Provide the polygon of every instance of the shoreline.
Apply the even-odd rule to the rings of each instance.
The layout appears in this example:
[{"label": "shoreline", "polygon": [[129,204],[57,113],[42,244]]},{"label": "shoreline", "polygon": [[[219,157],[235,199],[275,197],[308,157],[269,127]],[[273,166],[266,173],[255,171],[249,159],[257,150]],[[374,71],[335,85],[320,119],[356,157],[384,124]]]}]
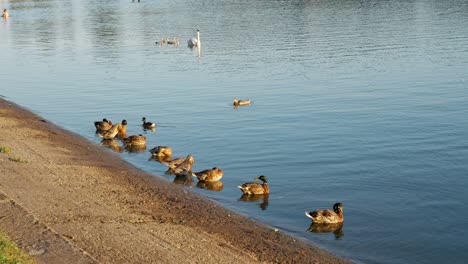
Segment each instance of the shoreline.
[{"label": "shoreline", "polygon": [[66,130],[7,100],[0,98],[0,127],[3,133],[0,139],[0,147],[8,146],[11,153],[0,153],[0,229],[28,253],[42,263],[211,263],[349,263],[349,261],[280,232],[276,232],[270,227],[229,210],[209,199],[135,167],[116,154],[72,132]]}]

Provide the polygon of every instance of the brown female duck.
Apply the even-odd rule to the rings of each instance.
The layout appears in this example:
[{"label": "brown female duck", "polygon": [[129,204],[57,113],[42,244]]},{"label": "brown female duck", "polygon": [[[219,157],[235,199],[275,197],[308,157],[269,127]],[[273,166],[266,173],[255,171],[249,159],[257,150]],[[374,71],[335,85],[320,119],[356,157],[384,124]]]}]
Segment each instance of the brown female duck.
[{"label": "brown female duck", "polygon": [[256,182],[251,182],[245,183],[240,186],[238,186],[244,194],[258,195],[259,194],[269,194],[269,190],[268,183],[266,178],[263,174],[262,176],[255,178],[255,180],[260,180],[264,183],[261,184]]},{"label": "brown female duck", "polygon": [[158,146],[153,148],[148,152],[152,153],[153,156],[162,157],[171,157],[172,153],[172,149],[171,147],[163,146]]},{"label": "brown female duck", "polygon": [[214,168],[193,173],[193,176],[197,178],[199,181],[212,182],[218,181],[222,178],[223,174],[223,172],[220,168],[214,167]]},{"label": "brown female duck", "polygon": [[102,121],[98,121],[94,122],[95,128],[96,126],[97,131],[105,131],[109,130],[112,126],[112,122],[104,118]]},{"label": "brown female duck", "polygon": [[119,136],[124,136],[126,133],[126,128],[127,122],[126,120],[122,120],[122,123],[118,123],[114,125],[109,129],[107,131],[99,132],[97,135],[102,138],[107,139],[111,139],[115,138],[116,135],[119,134]]},{"label": "brown female duck", "polygon": [[305,215],[313,221],[314,223],[319,224],[328,224],[341,223],[344,221],[343,212],[343,207],[342,203],[335,203],[332,210],[327,209],[323,210],[318,210],[311,212],[305,212]]},{"label": "brown female duck", "polygon": [[250,105],[251,104],[251,100],[249,99],[243,100],[239,100],[236,98],[233,99],[233,104],[235,107],[242,106]]}]

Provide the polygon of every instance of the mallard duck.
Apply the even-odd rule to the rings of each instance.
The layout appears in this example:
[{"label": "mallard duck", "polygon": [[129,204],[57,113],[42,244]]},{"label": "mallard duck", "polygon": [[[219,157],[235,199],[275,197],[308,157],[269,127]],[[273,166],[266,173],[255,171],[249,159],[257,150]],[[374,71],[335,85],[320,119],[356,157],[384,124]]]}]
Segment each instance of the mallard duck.
[{"label": "mallard duck", "polygon": [[236,98],[234,98],[233,101],[233,105],[236,106],[242,106],[249,105],[251,104],[251,100],[250,99],[244,100],[239,100]]},{"label": "mallard duck", "polygon": [[4,9],[2,13],[2,17],[5,19],[8,19],[9,15],[7,9]]},{"label": "mallard duck", "polygon": [[192,165],[193,165],[195,161],[192,155],[188,155],[180,164],[173,168],[169,167],[171,168],[167,171],[170,173],[177,175],[185,175],[189,174],[190,175],[192,171]]},{"label": "mallard duck", "polygon": [[185,161],[186,158],[184,157],[179,157],[181,158],[176,158],[169,161],[170,162],[165,162],[166,165],[171,169],[173,169],[180,165],[181,163]]},{"label": "mallard duck", "polygon": [[126,128],[127,122],[126,120],[122,120],[122,123],[118,123],[112,126],[109,130],[98,133],[98,136],[105,139],[111,139],[115,138],[116,135],[119,134],[119,136],[124,136],[126,133]]},{"label": "mallard duck", "polygon": [[251,182],[245,183],[240,186],[238,186],[241,190],[243,193],[248,194],[254,195],[263,194],[267,194],[269,193],[269,189],[266,177],[263,175],[254,179],[256,180],[260,180],[263,182],[262,184],[254,182]]},{"label": "mallard duck", "polygon": [[172,154],[172,148],[165,146],[159,146],[152,148],[152,149],[148,151],[151,152],[153,156],[164,157],[170,157]]},{"label": "mallard duck", "polygon": [[110,121],[105,118],[101,121],[98,121],[94,122],[94,124],[97,130],[103,132],[108,130],[113,126],[111,121]]},{"label": "mallard duck", "polygon": [[214,168],[193,173],[193,176],[197,178],[199,181],[212,182],[218,181],[222,178],[223,174],[223,172],[220,168],[214,167]]},{"label": "mallard duck", "polygon": [[122,139],[123,142],[128,146],[141,146],[146,144],[146,137],[141,134],[139,135],[132,135],[128,137]]},{"label": "mallard duck", "polygon": [[311,212],[305,212],[305,215],[313,221],[314,223],[319,224],[327,224],[342,223],[344,219],[343,216],[343,207],[342,203],[335,203],[333,207],[333,210],[328,209],[322,210],[318,210]]},{"label": "mallard duck", "polygon": [[143,124],[142,122],[142,126],[146,129],[154,129],[156,126],[156,124],[151,122],[147,122],[145,117],[143,117],[142,120]]}]

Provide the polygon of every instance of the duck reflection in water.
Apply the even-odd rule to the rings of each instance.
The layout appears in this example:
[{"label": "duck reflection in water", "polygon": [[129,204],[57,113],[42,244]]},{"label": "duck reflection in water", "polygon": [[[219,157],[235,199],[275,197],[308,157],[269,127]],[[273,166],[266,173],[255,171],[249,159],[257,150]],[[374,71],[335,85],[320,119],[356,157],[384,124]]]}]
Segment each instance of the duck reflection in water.
[{"label": "duck reflection in water", "polygon": [[214,182],[199,181],[196,186],[199,188],[204,189],[210,190],[213,191],[220,191],[222,190],[224,186],[222,181],[212,181]]},{"label": "duck reflection in water", "polygon": [[263,210],[266,210],[268,206],[269,202],[269,194],[264,194],[254,195],[244,194],[238,199],[245,202],[253,202],[262,201],[259,205],[258,203],[259,207]]},{"label": "duck reflection in water", "polygon": [[308,229],[307,231],[314,233],[329,233],[333,232],[335,239],[339,239],[344,235],[343,230],[343,223],[327,224],[322,224],[312,223]]},{"label": "duck reflection in water", "polygon": [[121,146],[120,146],[118,141],[114,139],[103,139],[100,143],[100,145],[105,146],[105,147],[110,149],[119,153],[123,152],[124,148]]},{"label": "duck reflection in water", "polygon": [[174,177],[173,183],[186,186],[188,187],[192,187],[195,185],[191,175],[192,174],[187,172],[185,173],[175,174],[175,179]]},{"label": "duck reflection in water", "polygon": [[126,151],[130,153],[137,153],[142,152],[146,150],[146,145],[126,145],[125,148]]}]

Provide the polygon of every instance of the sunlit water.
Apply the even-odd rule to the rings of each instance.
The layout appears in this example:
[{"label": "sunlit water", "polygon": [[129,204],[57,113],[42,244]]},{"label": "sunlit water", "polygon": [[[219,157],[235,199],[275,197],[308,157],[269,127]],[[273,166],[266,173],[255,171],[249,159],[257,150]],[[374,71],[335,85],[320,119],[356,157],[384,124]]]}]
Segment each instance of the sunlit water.
[{"label": "sunlit water", "polygon": [[[340,0],[320,1],[171,0],[151,1],[71,0],[3,1],[0,6],[9,10],[11,19],[0,21],[0,95],[20,104],[97,144],[101,141],[94,134],[93,121],[106,117],[116,122],[127,118],[129,134],[145,133],[149,141],[148,148],[160,145],[172,146],[175,158],[192,154],[196,158],[195,171],[218,166],[224,170],[223,189],[218,192],[193,187],[194,191],[201,193],[231,209],[355,261],[366,263],[465,263],[468,253],[466,233],[468,165],[468,2],[463,0],[365,1]],[[345,225],[336,234],[307,232],[310,222],[304,215],[305,210],[330,207],[337,201],[344,203]],[[267,175],[272,193],[267,200],[244,202],[236,186],[262,174]],[[166,167],[157,162],[148,160],[150,152],[123,153],[122,157],[138,167],[172,181],[172,176],[164,175]],[[201,31],[202,49],[199,58],[197,52],[186,47],[186,40],[195,35],[197,27]],[[178,36],[181,40],[181,47],[155,45],[160,38]],[[155,132],[143,132],[140,123],[143,116],[159,124]],[[234,97],[253,99],[252,106],[233,109],[231,104]]]}]

